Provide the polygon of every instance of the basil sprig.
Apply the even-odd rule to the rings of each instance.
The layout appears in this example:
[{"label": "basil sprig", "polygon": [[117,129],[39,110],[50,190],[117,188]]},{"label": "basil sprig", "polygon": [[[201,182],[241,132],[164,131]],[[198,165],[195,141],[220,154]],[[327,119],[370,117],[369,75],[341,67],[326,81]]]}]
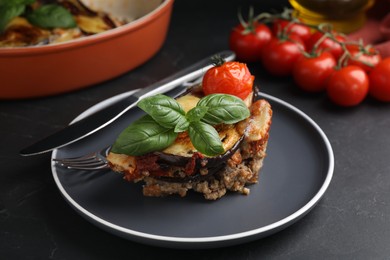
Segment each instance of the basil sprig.
[{"label": "basil sprig", "polygon": [[72,28],[77,26],[75,19],[69,11],[63,7],[59,5],[55,4],[51,4],[43,5],[36,9],[30,12],[25,10],[27,5],[33,4],[37,0],[0,0],[0,33],[4,31],[8,23],[13,19],[18,16],[24,15],[30,23],[41,28],[47,29],[60,28]]},{"label": "basil sprig", "polygon": [[36,1],[34,0],[0,0],[0,32],[4,31],[5,28],[10,21],[14,18],[24,13],[26,5],[31,4]]},{"label": "basil sprig", "polygon": [[27,18],[32,24],[45,29],[62,28],[72,28],[77,26],[76,22],[74,18],[68,10],[61,6],[54,4],[46,4],[48,5],[43,5],[35,10],[31,13],[27,15]]},{"label": "basil sprig", "polygon": [[198,151],[208,156],[215,156],[223,153],[224,149],[218,133],[213,126],[221,123],[230,124],[236,123],[248,117],[250,113],[244,102],[239,98],[231,95],[223,94],[214,94],[206,96],[199,101],[196,106],[186,113],[180,104],[174,99],[164,95],[160,94],[141,100],[137,105],[148,114],[127,127],[119,136],[115,142],[111,150],[114,153],[119,153],[137,156],[145,154],[154,151],[162,150],[170,146],[175,140],[179,132],[188,131],[191,142]]}]

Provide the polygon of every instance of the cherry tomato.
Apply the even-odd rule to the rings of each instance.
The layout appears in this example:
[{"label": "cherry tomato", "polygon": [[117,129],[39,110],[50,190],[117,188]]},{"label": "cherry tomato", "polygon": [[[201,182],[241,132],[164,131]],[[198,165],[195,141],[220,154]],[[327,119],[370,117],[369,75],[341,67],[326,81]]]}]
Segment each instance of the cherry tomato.
[{"label": "cherry tomato", "polygon": [[271,31],[268,26],[254,22],[253,21],[251,25],[249,22],[246,26],[239,24],[233,28],[230,34],[229,41],[229,46],[231,50],[235,52],[238,60],[245,62],[254,62],[260,60],[260,56],[261,48],[271,39],[272,35]]},{"label": "cherry tomato", "polygon": [[226,62],[221,65],[217,65],[208,70],[204,75],[202,84],[204,93],[207,95],[217,93],[222,93],[227,94],[234,95],[242,99],[244,99],[252,92],[254,77],[250,72],[246,64],[235,61],[230,62]]},{"label": "cherry tomato", "polygon": [[[323,51],[327,51],[333,54],[336,60],[340,58],[344,51],[342,47],[338,42],[345,42],[346,38],[343,36],[336,33],[333,33],[334,38],[338,41],[335,41],[329,37],[325,37],[325,39],[320,39],[322,38],[324,34],[320,31],[316,31],[316,32],[312,34],[310,38],[306,43],[307,50],[311,52]],[[319,39],[323,40],[319,43],[317,42],[321,40]],[[316,50],[312,49],[316,46]],[[315,45],[318,44],[318,46]]]},{"label": "cherry tomato", "polygon": [[365,48],[364,46],[354,45],[347,45],[347,49],[350,53],[352,57],[348,60],[348,65],[356,65],[362,67],[365,71],[370,72],[374,66],[375,67],[382,59],[382,58],[379,52],[374,49],[376,48],[371,47]]},{"label": "cherry tomato", "polygon": [[282,34],[285,29],[285,34],[290,35],[294,35],[298,37],[305,43],[311,36],[311,29],[307,26],[303,24],[292,21],[281,19],[277,19],[273,22],[272,27],[272,31],[275,36],[279,35],[281,32]]},{"label": "cherry tomato", "polygon": [[272,38],[269,43],[265,45],[262,49],[261,56],[262,63],[265,69],[270,73],[277,76],[287,76],[292,74],[293,67],[296,60],[303,55],[303,52],[305,49],[304,45],[300,39],[292,35],[287,39]]},{"label": "cherry tomato", "polygon": [[307,57],[302,55],[296,62],[293,69],[293,77],[296,84],[302,89],[306,91],[313,92],[319,92],[325,90],[328,78],[333,71],[335,66],[336,66],[336,62],[332,54],[324,52],[316,56]]},{"label": "cherry tomato", "polygon": [[369,87],[369,81],[368,77],[366,73],[363,69],[358,66],[352,65],[341,68],[333,72],[330,77],[327,86],[327,92],[329,97],[335,104],[346,107],[350,106],[354,106],[362,102],[368,93]]},{"label": "cherry tomato", "polygon": [[384,59],[375,66],[371,71],[369,75],[370,87],[369,94],[373,97],[381,101],[390,102],[390,57]]}]

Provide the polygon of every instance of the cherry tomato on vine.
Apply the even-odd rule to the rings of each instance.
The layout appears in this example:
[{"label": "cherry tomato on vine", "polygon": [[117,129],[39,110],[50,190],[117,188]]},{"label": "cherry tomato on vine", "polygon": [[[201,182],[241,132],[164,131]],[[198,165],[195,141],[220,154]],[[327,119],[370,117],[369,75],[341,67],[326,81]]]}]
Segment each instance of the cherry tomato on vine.
[{"label": "cherry tomato on vine", "polygon": [[325,90],[328,79],[330,75],[334,70],[335,65],[336,67],[336,62],[332,54],[326,52],[322,52],[321,54],[314,56],[309,57],[305,56],[300,57],[296,62],[293,69],[293,76],[294,80],[298,87],[306,91],[311,92],[319,92]]},{"label": "cherry tomato on vine", "polygon": [[297,59],[303,55],[303,51],[305,51],[305,47],[302,41],[298,38],[292,35],[291,35],[286,39],[280,39],[276,37],[271,39],[269,43],[265,45],[262,49],[261,56],[262,63],[265,69],[270,73],[277,76],[287,76],[292,74],[293,66]]},{"label": "cherry tomato on vine", "polygon": [[[345,37],[341,35],[336,33],[332,33],[333,36],[336,41],[335,41],[331,38],[324,36],[323,32],[317,31],[312,34],[310,38],[306,43],[307,50],[311,52],[326,51],[330,52],[335,58],[337,60],[340,58],[344,51],[342,47],[339,42],[345,42],[346,38]],[[315,51],[313,49],[316,47]],[[326,37],[324,38],[321,37]]]},{"label": "cherry tomato on vine", "polygon": [[382,59],[382,58],[379,52],[374,49],[376,48],[370,47],[366,48],[362,46],[356,45],[347,45],[347,49],[350,53],[352,57],[348,59],[347,65],[356,65],[362,67],[365,71],[370,72]]},{"label": "cherry tomato on vine", "polygon": [[369,87],[369,81],[368,77],[366,73],[363,69],[358,66],[351,65],[342,68],[333,72],[330,77],[327,86],[327,93],[331,101],[338,105],[348,107],[357,105],[362,102],[368,93]]},{"label": "cherry tomato on vine", "polygon": [[222,93],[227,94],[234,95],[244,100],[251,92],[253,88],[254,76],[250,72],[246,64],[235,61],[231,62],[217,63],[215,67],[210,68],[205,74],[203,78],[202,84],[203,90],[206,95],[218,93]]},{"label": "cherry tomato on vine", "polygon": [[385,58],[374,67],[371,71],[369,75],[370,87],[369,94],[373,97],[381,101],[390,102],[390,58]]},{"label": "cherry tomato on vine", "polygon": [[285,32],[283,33],[290,35],[294,35],[300,38],[304,43],[310,39],[311,35],[311,28],[303,24],[283,19],[276,19],[272,24],[272,31],[274,36],[276,36],[284,32],[281,32],[285,30]]},{"label": "cherry tomato on vine", "polygon": [[245,62],[254,62],[260,60],[260,53],[263,46],[270,41],[272,35],[271,31],[267,25],[249,21],[247,25],[239,24],[233,28],[230,34],[229,41],[229,46],[231,50],[235,52],[238,60]]}]

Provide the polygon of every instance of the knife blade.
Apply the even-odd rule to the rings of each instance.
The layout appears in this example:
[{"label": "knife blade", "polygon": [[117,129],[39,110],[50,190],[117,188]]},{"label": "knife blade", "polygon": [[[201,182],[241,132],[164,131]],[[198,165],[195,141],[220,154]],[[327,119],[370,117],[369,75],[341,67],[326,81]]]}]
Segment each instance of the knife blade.
[{"label": "knife blade", "polygon": [[85,118],[73,123],[53,134],[21,150],[20,153],[23,156],[30,156],[49,152],[55,149],[60,148],[80,140],[100,130],[113,122],[125,113],[135,107],[141,99],[150,96],[161,93],[165,93],[176,88],[182,88],[183,93],[187,88],[184,84],[202,76],[207,70],[213,66],[212,57],[217,55],[221,57],[226,61],[231,61],[235,59],[235,53],[227,50],[215,54],[199,61],[192,65],[166,78],[135,92],[131,95]]}]

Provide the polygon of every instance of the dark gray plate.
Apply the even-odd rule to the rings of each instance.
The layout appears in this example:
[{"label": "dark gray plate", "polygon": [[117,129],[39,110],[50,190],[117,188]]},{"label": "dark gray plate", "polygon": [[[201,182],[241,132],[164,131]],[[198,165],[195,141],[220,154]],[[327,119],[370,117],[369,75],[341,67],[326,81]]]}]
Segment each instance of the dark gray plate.
[{"label": "dark gray plate", "polygon": [[[143,197],[141,183],[135,184],[124,181],[121,176],[108,170],[92,172],[69,170],[52,165],[53,176],[58,187],[67,202],[80,214],[94,224],[113,234],[138,242],[165,247],[182,248],[207,248],[234,245],[265,237],[286,227],[302,217],[312,209],[324,194],[332,178],[334,166],[334,155],[330,144],[326,136],[317,124],[300,110],[281,100],[266,94],[261,95],[271,103],[274,112],[267,152],[259,183],[250,186],[250,196],[231,193],[216,201],[206,201],[199,193],[191,193],[185,198],[175,197],[155,198]],[[52,158],[75,157],[110,145],[119,133],[133,120],[143,113],[136,109],[131,115],[126,115],[96,134],[83,140],[53,152]],[[130,93],[105,100],[78,116],[77,120]]]}]

